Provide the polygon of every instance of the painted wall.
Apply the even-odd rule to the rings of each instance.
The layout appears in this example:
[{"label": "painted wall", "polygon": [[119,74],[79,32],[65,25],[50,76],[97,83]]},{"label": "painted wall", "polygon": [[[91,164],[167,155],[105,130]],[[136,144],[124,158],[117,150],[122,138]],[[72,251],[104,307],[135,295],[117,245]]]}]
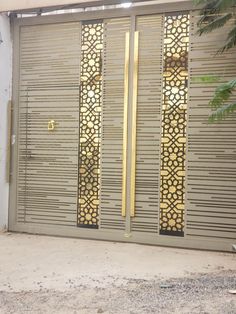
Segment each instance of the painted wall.
[{"label": "painted wall", "polygon": [[0,28],[1,36],[3,41],[0,45],[0,230],[5,229],[8,223],[8,208],[9,186],[6,179],[7,151],[7,108],[8,102],[11,98],[11,89],[12,57],[12,47],[10,29],[10,22],[8,16],[4,14],[0,14]]}]

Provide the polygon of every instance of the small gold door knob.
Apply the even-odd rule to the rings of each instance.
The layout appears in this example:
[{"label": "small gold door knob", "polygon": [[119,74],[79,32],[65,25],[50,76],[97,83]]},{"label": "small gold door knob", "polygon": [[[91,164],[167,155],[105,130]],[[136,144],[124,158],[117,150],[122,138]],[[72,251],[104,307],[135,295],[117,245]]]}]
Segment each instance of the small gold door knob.
[{"label": "small gold door knob", "polygon": [[55,128],[55,121],[54,120],[50,120],[49,122],[48,120],[48,131],[53,131]]}]

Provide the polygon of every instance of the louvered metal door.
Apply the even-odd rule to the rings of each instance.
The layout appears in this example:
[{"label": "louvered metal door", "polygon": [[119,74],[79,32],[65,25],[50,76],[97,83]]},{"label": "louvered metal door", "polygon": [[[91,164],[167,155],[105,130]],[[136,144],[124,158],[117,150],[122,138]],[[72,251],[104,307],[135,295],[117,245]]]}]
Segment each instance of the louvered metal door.
[{"label": "louvered metal door", "polygon": [[199,78],[205,75],[220,76],[221,83],[232,78],[236,75],[235,60],[235,49],[231,50],[224,55],[217,55],[217,50],[222,46],[230,27],[229,23],[221,31],[199,37],[197,30],[198,12],[188,12],[184,11],[168,14],[136,17],[136,29],[139,33],[138,58],[137,66],[138,70],[137,98],[132,105],[138,108],[132,111],[136,114],[136,134],[132,129],[133,139],[136,143],[135,150],[136,161],[131,174],[135,188],[131,189],[130,201],[131,217],[131,231],[130,236],[145,243],[154,243],[192,247],[232,250],[232,246],[236,241],[236,235],[235,162],[236,150],[235,139],[235,124],[232,117],[221,123],[209,125],[208,118],[210,112],[209,103],[217,84],[203,83]]},{"label": "louvered metal door", "polygon": [[20,49],[14,53],[20,61],[17,65],[19,76],[17,82],[19,99],[16,126],[17,130],[15,155],[18,159],[14,173],[14,187],[16,195],[12,220],[11,230],[112,239],[117,238],[122,239],[126,229],[126,219],[122,215],[122,197],[123,171],[124,139],[123,128],[125,123],[124,108],[124,99],[128,92],[127,61],[129,57],[129,41],[127,35],[130,31],[130,17],[88,20],[76,22],[15,26],[15,37]]},{"label": "louvered metal door", "polygon": [[139,34],[138,56],[137,69],[138,67],[137,101],[132,104],[137,107],[136,170],[131,175],[136,178],[135,183],[136,188],[133,192],[133,202],[130,206],[133,210],[133,217],[131,221],[133,233],[147,234],[154,239],[161,238],[165,236],[184,237],[184,209],[185,179],[186,131],[188,88],[188,62],[189,40],[189,14],[185,12],[178,12],[173,14],[168,14],[138,17],[136,21],[136,29]]},{"label": "louvered metal door", "polygon": [[73,226],[76,224],[77,208],[78,139],[79,99],[79,65],[78,50],[80,46],[79,29],[79,23],[51,25],[30,26],[21,28],[20,57],[19,100],[19,126],[18,159],[17,208],[17,222],[26,224],[61,225]]},{"label": "louvered metal door", "polygon": [[215,55],[228,26],[220,33],[200,37],[196,35],[197,12],[187,11],[177,11],[169,13],[158,12],[156,7],[106,13],[101,12],[96,15],[92,12],[69,16],[45,17],[15,21],[14,32],[15,49],[14,54],[14,130],[16,137],[13,154],[13,176],[11,186],[10,230],[101,239],[126,241],[186,247],[230,250],[236,238],[235,163],[236,148],[234,139],[235,123],[231,120],[212,126],[207,123],[208,105],[214,86],[205,85],[196,80],[199,76],[211,73],[222,76],[222,81],[226,80],[225,71],[227,67],[227,79],[236,74],[233,52],[227,53],[227,58]]}]

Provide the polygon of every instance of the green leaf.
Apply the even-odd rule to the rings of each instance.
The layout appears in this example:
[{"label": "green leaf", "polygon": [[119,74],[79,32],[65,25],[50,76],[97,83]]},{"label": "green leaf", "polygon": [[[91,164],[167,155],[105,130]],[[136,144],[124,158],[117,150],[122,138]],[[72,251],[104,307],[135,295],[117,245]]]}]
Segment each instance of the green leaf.
[{"label": "green leaf", "polygon": [[209,33],[216,29],[224,26],[227,22],[228,21],[233,17],[233,15],[232,13],[228,13],[228,14],[222,16],[218,16],[216,17],[210,22],[206,25],[202,27],[200,25],[200,27],[197,32],[200,35],[207,33]]},{"label": "green leaf", "polygon": [[236,0],[219,0],[218,3],[218,5],[217,5],[220,10],[223,11],[228,10],[226,9],[231,8],[236,5]]},{"label": "green leaf", "polygon": [[[235,18],[236,14],[236,0],[193,0],[196,6],[201,6],[200,13],[199,11],[200,18],[198,22],[198,34],[201,35],[205,33],[209,33],[215,30],[224,26],[230,19]],[[209,122],[213,122],[215,121],[224,119],[228,115],[236,110],[236,103],[230,104],[226,104],[229,100],[231,96],[233,91],[236,90],[236,79],[220,85],[216,90],[213,99],[209,103],[212,108],[216,110],[209,118]],[[226,41],[221,49],[217,52],[222,54],[222,53],[236,46],[236,21],[231,27],[230,31],[227,35]],[[207,83],[213,83],[218,81],[214,76],[208,75],[207,76],[195,79],[195,81],[199,81]]]},{"label": "green leaf", "polygon": [[228,34],[226,43],[225,44],[221,49],[219,49],[218,53],[223,53],[223,52],[228,50],[234,47],[235,45],[236,47],[236,22],[235,25]]},{"label": "green leaf", "polygon": [[199,24],[206,23],[212,20],[213,19],[215,14],[219,14],[220,12],[220,10],[218,6],[219,0],[208,0],[210,1],[206,1],[205,5],[203,7],[200,11],[200,15],[202,15],[202,16],[199,21]]},{"label": "green leaf", "polygon": [[223,107],[217,109],[214,113],[210,115],[208,120],[211,124],[212,123],[216,121],[220,121],[224,119],[228,116],[235,111],[236,111],[236,103],[231,103],[233,104],[228,104],[223,106]]},{"label": "green leaf", "polygon": [[197,6],[203,4],[205,4],[209,1],[207,0],[193,0],[194,5]]},{"label": "green leaf", "polygon": [[210,102],[210,106],[214,109],[216,109],[222,106],[230,97],[233,91],[236,87],[236,79],[234,79],[217,87],[215,94],[213,98]]},{"label": "green leaf", "polygon": [[205,84],[210,83],[215,83],[220,81],[220,77],[219,76],[211,75],[204,75],[206,76],[196,77],[192,79],[195,82],[197,82],[200,83],[198,82],[207,83]]},{"label": "green leaf", "polygon": [[216,13],[216,12],[221,13],[219,12],[224,12],[229,9],[230,9],[236,5],[236,0],[194,0],[194,4],[197,6],[201,5],[203,6],[201,10],[201,12],[205,12],[209,14]]}]

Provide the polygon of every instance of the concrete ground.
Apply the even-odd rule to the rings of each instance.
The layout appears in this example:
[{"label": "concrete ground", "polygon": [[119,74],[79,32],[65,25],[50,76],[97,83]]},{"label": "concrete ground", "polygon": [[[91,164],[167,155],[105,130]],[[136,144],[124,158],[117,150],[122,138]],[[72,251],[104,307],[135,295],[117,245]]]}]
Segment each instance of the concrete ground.
[{"label": "concrete ground", "polygon": [[56,313],[90,314],[97,313],[141,314],[150,313],[231,313],[236,314],[236,295],[228,292],[236,289],[236,254],[188,250],[131,244],[64,238],[11,233],[2,233],[0,237],[0,314],[6,314],[45,313],[49,314]]}]

